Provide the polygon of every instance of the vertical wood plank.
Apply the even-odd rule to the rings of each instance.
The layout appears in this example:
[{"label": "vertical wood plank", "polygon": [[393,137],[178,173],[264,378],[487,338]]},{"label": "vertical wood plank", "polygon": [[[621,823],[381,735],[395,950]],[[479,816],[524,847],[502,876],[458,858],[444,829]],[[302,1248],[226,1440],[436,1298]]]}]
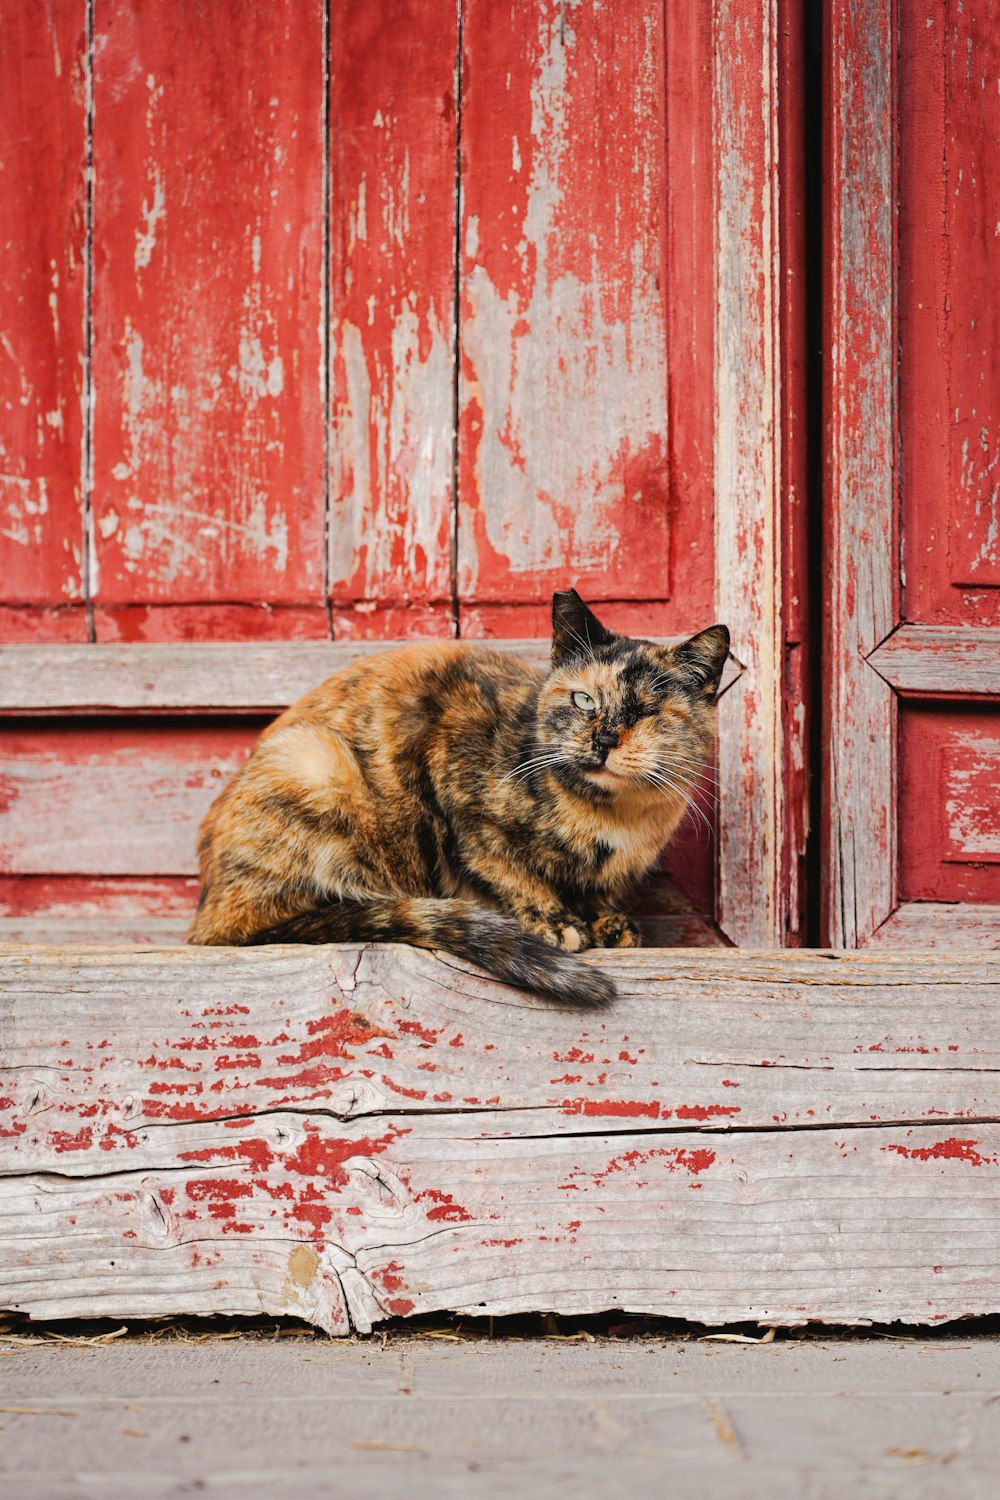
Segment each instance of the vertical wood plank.
[{"label": "vertical wood plank", "polygon": [[747,670],[720,707],[719,777],[726,794],[719,830],[718,918],[726,934],[739,945],[781,945],[785,933],[783,769],[780,678],[782,645],[781,534],[781,352],[778,308],[781,297],[777,82],[779,43],[777,0],[717,0],[715,15],[715,98],[718,324],[715,358],[716,589],[720,613],[730,627],[734,654]]},{"label": "vertical wood plank", "polygon": [[893,0],[855,0],[855,4],[830,7],[826,19],[824,266],[824,368],[825,490],[824,635],[829,732],[823,778],[824,867],[823,886],[825,941],[852,948],[870,937],[894,907],[896,850],[895,701],[891,688],[863,659],[888,636],[898,617],[896,495],[895,124],[895,54],[897,41]]},{"label": "vertical wood plank", "polygon": [[393,0],[379,5],[336,5],[331,18],[330,58],[331,236],[331,494],[330,573],[335,635],[452,634],[454,274],[458,1]]},{"label": "vertical wood plank", "polygon": [[86,8],[82,0],[50,7],[24,4],[5,7],[0,55],[0,459],[0,563],[5,609],[0,610],[0,638],[20,640],[86,639],[83,593],[83,418],[85,342],[86,98]]},{"label": "vertical wood plank", "polygon": [[563,0],[510,8],[468,0],[463,45],[458,579],[461,602],[527,604],[572,581],[589,600],[662,600],[669,595],[670,494],[668,457],[665,178],[665,62],[663,5],[647,0],[625,7],[595,7]]},{"label": "vertical wood plank", "polygon": [[321,0],[253,0],[208,6],[189,0],[166,5],[96,0],[94,106],[94,379],[95,383],[93,584],[99,636],[116,634],[105,613],[119,607],[254,602],[313,607],[322,626],[324,513],[322,383],[323,24]]}]

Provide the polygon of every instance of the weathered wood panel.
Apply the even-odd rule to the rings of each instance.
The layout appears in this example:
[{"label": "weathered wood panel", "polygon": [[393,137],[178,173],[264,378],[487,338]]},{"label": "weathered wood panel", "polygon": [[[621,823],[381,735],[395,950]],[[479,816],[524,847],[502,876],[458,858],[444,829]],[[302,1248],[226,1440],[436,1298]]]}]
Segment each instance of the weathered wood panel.
[{"label": "weathered wood panel", "polygon": [[970,697],[1000,695],[1000,629],[903,624],[869,656],[868,661],[898,693],[923,696],[944,694]]},{"label": "weathered wood panel", "polygon": [[[92,592],[99,636],[115,639],[123,627],[102,611],[132,604],[202,605],[228,601],[313,606],[324,632],[323,577],[324,532],[322,246],[323,192],[323,9],[318,0],[124,6],[97,0],[94,16],[94,479]],[[142,617],[141,631],[156,635],[156,615]]]},{"label": "weathered wood panel", "polygon": [[996,294],[1000,273],[1000,185],[996,165],[1000,118],[1000,6],[993,0],[962,6],[947,0],[933,0],[906,18],[900,40],[900,117],[900,418],[905,437],[902,453],[902,500],[907,619],[972,626],[1000,623],[1000,305]]},{"label": "weathered wood panel", "polygon": [[0,806],[3,812],[0,872],[21,875],[77,874],[98,876],[187,875],[197,873],[195,845],[198,824],[207,807],[251,752],[256,727],[242,723],[186,726],[149,720],[124,727],[111,721],[44,729],[14,720],[0,732]]},{"label": "weathered wood panel", "polygon": [[899,850],[899,882],[901,899],[941,901],[995,902],[1000,925],[1000,708],[938,703],[903,705],[900,711],[899,778],[900,816],[906,831]]},{"label": "weathered wood panel", "polygon": [[571,581],[587,599],[663,600],[671,594],[666,319],[664,8],[651,0],[620,7],[593,7],[550,0],[531,7],[498,7],[485,0],[470,0],[464,10],[461,146],[460,374],[458,586],[462,601],[530,602]]},{"label": "weathered wood panel", "polygon": [[[0,713],[35,714],[71,710],[75,713],[129,710],[155,711],[252,712],[282,709],[330,675],[373,654],[405,644],[401,641],[347,641],[332,643],[190,643],[181,652],[167,644],[96,645],[84,649],[0,646]],[[530,664],[545,669],[551,656],[549,640],[490,640],[489,647],[513,654]],[[720,691],[724,694],[740,674],[740,666],[730,656],[724,668]]]},{"label": "weathered wood panel", "polygon": [[3,951],[1,1128],[7,1141],[0,1179],[0,1285],[4,1304],[43,1316],[292,1311],[338,1333],[414,1312],[593,1311],[615,1307],[715,1321],[935,1321],[1000,1309],[1000,974],[978,958],[877,955],[631,954],[590,956],[616,973],[624,998],[602,1013],[565,1012],[412,949],[340,948],[252,952]]},{"label": "weathered wood panel", "polygon": [[830,735],[823,768],[824,926],[829,941],[851,947],[862,944],[884,921],[896,903],[895,699],[887,683],[863,660],[886,638],[899,620],[896,495],[896,142],[895,9],[890,0],[860,0],[855,6],[832,6],[825,11],[824,202],[824,364],[825,494],[824,641]]},{"label": "weathered wood panel", "polygon": [[83,596],[85,299],[86,289],[86,8],[83,0],[52,7],[5,6],[0,64],[0,414],[0,566],[4,603],[20,608],[0,611],[0,630],[6,639],[86,639],[86,620],[81,606]]},{"label": "weathered wood panel", "polygon": [[902,902],[865,945],[879,949],[940,951],[951,954],[964,950],[970,953],[995,952],[1000,949],[1000,905],[967,902],[947,903],[923,901]]},{"label": "weathered wood panel", "polygon": [[331,482],[330,579],[336,636],[385,637],[405,628],[407,634],[453,634],[454,344],[458,1],[394,0],[390,4],[333,6],[330,38]]}]

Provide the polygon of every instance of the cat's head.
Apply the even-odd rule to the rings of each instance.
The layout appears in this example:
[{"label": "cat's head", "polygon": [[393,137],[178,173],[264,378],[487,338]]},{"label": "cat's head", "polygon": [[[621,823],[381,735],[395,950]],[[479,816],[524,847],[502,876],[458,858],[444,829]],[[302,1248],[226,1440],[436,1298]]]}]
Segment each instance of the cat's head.
[{"label": "cat's head", "polygon": [[716,697],[729,646],[729,631],[718,623],[678,645],[664,646],[615,634],[604,626],[572,588],[553,596],[552,667],[541,692],[538,709],[538,738],[544,749],[559,757],[551,768],[559,775],[580,781],[594,792],[616,797],[630,788],[675,792],[685,800],[704,772],[712,753]]}]

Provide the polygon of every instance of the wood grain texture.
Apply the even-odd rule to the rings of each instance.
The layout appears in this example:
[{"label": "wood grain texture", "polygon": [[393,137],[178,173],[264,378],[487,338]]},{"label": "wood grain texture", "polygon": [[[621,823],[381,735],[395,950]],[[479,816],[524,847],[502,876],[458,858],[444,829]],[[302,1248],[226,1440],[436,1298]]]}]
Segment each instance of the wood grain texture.
[{"label": "wood grain texture", "polygon": [[734,790],[719,821],[718,917],[725,933],[738,945],[781,945],[785,940],[787,888],[781,700],[782,614],[781,581],[781,346],[778,317],[782,291],[776,90],[779,40],[775,0],[721,0],[716,9],[714,49],[714,100],[719,308],[715,355],[716,600],[746,674],[719,720],[719,772],[721,784]]},{"label": "wood grain texture", "polygon": [[[402,640],[354,640],[333,642],[294,642],[186,643],[182,648],[164,643],[70,647],[0,646],[0,714],[80,713],[117,711],[250,712],[282,709],[330,675],[376,653],[407,644]],[[482,642],[491,648],[510,653],[539,668],[547,668],[550,654],[549,640],[518,639]],[[725,693],[739,677],[741,666],[730,656],[722,674],[721,693]]]},{"label": "wood grain texture", "polygon": [[579,1313],[615,1307],[714,1321],[937,1321],[1000,1309],[1000,973],[975,955],[642,953],[589,956],[617,975],[623,999],[604,1013],[557,1011],[457,964],[404,948],[337,948],[248,952],[6,949],[0,954],[4,1158],[0,1182],[0,1280],[3,1304],[43,1316],[292,1311],[336,1333],[365,1328],[385,1317],[446,1309],[483,1314],[543,1309]]},{"label": "wood grain texture", "polygon": [[888,916],[896,901],[895,700],[889,686],[864,659],[886,638],[899,620],[896,497],[896,177],[895,10],[890,0],[859,0],[852,6],[830,7],[825,14],[826,86],[824,92],[824,369],[825,487],[824,650],[828,664],[826,688],[830,733],[824,765],[823,820],[826,850],[823,875],[824,928],[831,943],[852,947],[864,942]]},{"label": "wood grain texture", "polygon": [[322,373],[323,13],[319,0],[267,0],[206,6],[187,0],[164,7],[97,0],[94,16],[94,520],[91,588],[96,607],[254,600],[314,606],[323,621],[324,486]]},{"label": "wood grain texture", "polygon": [[1000,695],[1000,628],[986,628],[903,624],[868,656],[868,662],[898,693],[918,695],[953,695],[967,697]]},{"label": "wood grain texture", "polygon": [[458,1],[392,0],[390,4],[333,6],[330,37],[331,465],[330,577],[335,635],[382,636],[394,633],[385,610],[407,606],[415,633],[452,634],[453,624],[454,343]]},{"label": "wood grain texture", "polygon": [[997,904],[965,902],[948,903],[928,901],[903,901],[868,941],[866,947],[880,949],[941,951],[942,955],[957,952],[983,953],[1000,951],[1000,908]]},{"label": "wood grain texture", "polygon": [[[5,605],[29,606],[36,640],[87,637],[83,611],[53,608],[82,603],[83,594],[86,229],[86,7],[83,0],[52,6],[5,6],[0,54],[0,423],[0,571]],[[2,618],[0,625],[7,639],[21,621]]]}]

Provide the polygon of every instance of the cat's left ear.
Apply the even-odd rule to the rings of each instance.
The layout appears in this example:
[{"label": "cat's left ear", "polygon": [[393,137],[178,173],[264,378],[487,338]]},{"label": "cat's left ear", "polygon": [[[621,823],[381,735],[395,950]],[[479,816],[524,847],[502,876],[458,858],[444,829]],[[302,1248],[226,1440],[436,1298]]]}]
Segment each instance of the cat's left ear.
[{"label": "cat's left ear", "polygon": [[716,698],[722,673],[728,656],[730,637],[727,627],[721,624],[716,624],[699,633],[675,649],[674,662],[683,672],[697,696],[713,702]]},{"label": "cat's left ear", "polygon": [[595,647],[611,643],[615,638],[613,633],[605,628],[574,589],[554,592],[552,606],[552,664],[555,668],[572,657],[592,655]]}]

